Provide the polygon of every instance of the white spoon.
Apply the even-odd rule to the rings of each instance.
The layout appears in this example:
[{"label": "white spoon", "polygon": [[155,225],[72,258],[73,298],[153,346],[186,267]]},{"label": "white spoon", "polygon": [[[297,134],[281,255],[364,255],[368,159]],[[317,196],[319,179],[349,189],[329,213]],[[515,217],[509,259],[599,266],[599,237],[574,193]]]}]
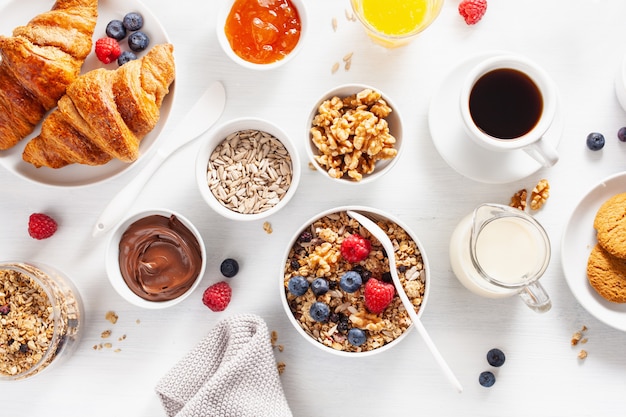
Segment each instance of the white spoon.
[{"label": "white spoon", "polygon": [[161,147],[157,151],[137,175],[111,200],[98,219],[92,233],[96,237],[110,230],[126,213],[128,208],[146,183],[165,160],[176,150],[198,137],[209,129],[218,119],[221,115],[225,106],[226,97],[225,90],[221,82],[217,81],[211,84],[185,116],[176,129],[176,137],[172,138]]},{"label": "white spoon", "polygon": [[387,234],[374,222],[365,216],[353,211],[347,211],[348,216],[356,220],[372,234],[381,244],[385,250],[388,258],[390,272],[398,294],[414,325],[428,347],[431,353],[450,382],[457,388],[458,392],[462,392],[463,389],[460,383],[440,353],[430,337],[414,309],[413,305],[406,294],[397,273],[394,250],[393,245]]}]

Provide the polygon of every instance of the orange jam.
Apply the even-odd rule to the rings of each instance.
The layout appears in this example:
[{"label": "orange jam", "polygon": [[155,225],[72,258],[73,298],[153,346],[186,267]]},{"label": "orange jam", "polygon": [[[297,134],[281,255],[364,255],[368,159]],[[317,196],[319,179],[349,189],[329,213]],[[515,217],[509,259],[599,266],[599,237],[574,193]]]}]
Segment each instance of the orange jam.
[{"label": "orange jam", "polygon": [[268,64],[281,60],[293,50],[297,44],[301,34],[301,22],[297,10],[290,0],[235,0],[226,21],[225,28],[225,34],[234,52],[243,59],[250,62],[260,64]]}]

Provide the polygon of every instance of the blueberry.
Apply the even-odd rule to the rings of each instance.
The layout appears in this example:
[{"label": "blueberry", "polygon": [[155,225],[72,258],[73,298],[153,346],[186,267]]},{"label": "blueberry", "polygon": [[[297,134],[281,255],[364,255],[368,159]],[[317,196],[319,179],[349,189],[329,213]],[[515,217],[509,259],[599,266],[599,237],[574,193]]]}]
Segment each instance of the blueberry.
[{"label": "blueberry", "polygon": [[308,281],[304,277],[300,276],[293,276],[288,282],[288,289],[290,293],[296,296],[302,296],[307,292],[309,285]]},{"label": "blueberry", "polygon": [[239,266],[237,261],[231,258],[228,258],[223,261],[222,262],[220,266],[220,271],[222,275],[228,278],[234,277],[238,272],[239,270]]},{"label": "blueberry", "polygon": [[29,352],[29,348],[27,344],[23,343],[21,345],[20,343],[19,351],[22,353],[27,353]]},{"label": "blueberry", "polygon": [[311,283],[311,287],[312,291],[315,296],[319,296],[324,294],[328,292],[329,288],[329,285],[327,280],[323,278],[317,278]]},{"label": "blueberry", "polygon": [[138,59],[137,58],[137,57],[133,52],[129,51],[123,51],[120,55],[117,60],[118,65],[121,66],[125,64],[130,61]]},{"label": "blueberry", "polygon": [[381,279],[383,282],[392,283],[393,281],[392,277],[390,272],[385,272],[381,275]]},{"label": "blueberry", "polygon": [[111,21],[107,24],[105,32],[107,36],[115,39],[119,41],[125,38],[127,33],[122,21],[116,19]]},{"label": "blueberry", "polygon": [[128,38],[128,42],[129,48],[133,51],[137,52],[145,50],[149,46],[150,41],[148,37],[145,33],[139,31],[131,34]]},{"label": "blueberry", "polygon": [[353,328],[348,331],[347,338],[350,344],[354,346],[359,346],[363,344],[366,340],[366,335],[364,331],[360,329],[356,328]]},{"label": "blueberry", "polygon": [[492,372],[488,371],[483,371],[479,376],[479,382],[481,386],[486,387],[490,387],[494,385],[495,383],[495,376]]},{"label": "blueberry", "polygon": [[487,360],[490,365],[495,367],[499,367],[503,365],[505,361],[505,355],[500,349],[494,348],[490,350],[489,350],[487,354]]},{"label": "blueberry", "polygon": [[130,12],[124,16],[123,20],[123,24],[126,29],[130,31],[136,31],[142,28],[144,23],[142,15],[138,13],[134,12]]},{"label": "blueberry", "polygon": [[626,142],[626,127],[623,127],[619,129],[617,135],[618,139],[622,142]]},{"label": "blueberry", "polygon": [[354,271],[346,271],[340,279],[340,287],[346,292],[351,293],[355,292],[359,289],[362,284],[362,280],[361,275]]},{"label": "blueberry", "polygon": [[587,146],[590,150],[595,151],[599,150],[603,148],[605,144],[605,139],[604,137],[601,133],[593,132],[587,136],[586,142]]},{"label": "blueberry", "polygon": [[330,313],[330,309],[328,305],[322,302],[316,302],[311,305],[309,310],[309,314],[315,321],[320,322],[325,322],[328,320]]}]

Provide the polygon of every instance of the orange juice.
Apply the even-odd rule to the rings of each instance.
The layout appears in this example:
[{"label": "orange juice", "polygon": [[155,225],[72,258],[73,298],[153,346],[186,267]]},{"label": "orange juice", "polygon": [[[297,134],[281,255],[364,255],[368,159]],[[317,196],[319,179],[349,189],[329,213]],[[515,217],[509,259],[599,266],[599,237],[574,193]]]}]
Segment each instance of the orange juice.
[{"label": "orange juice", "polygon": [[437,17],[444,0],[351,0],[353,9],[361,21],[365,26],[368,33],[374,40],[388,47],[404,45],[429,25]]}]

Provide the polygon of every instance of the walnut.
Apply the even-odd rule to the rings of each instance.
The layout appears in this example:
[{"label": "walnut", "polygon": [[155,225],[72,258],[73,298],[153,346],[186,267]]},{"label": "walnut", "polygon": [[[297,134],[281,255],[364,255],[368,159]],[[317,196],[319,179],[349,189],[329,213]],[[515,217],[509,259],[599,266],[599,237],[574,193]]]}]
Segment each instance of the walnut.
[{"label": "walnut", "polygon": [[545,203],[549,197],[549,191],[550,187],[548,181],[545,179],[541,179],[538,183],[532,190],[531,195],[530,208],[533,210],[537,210],[541,208]]},{"label": "walnut", "polygon": [[526,209],[527,203],[527,191],[526,189],[522,189],[517,192],[511,197],[511,200],[509,205],[512,207],[517,208],[523,211]]},{"label": "walnut", "polygon": [[381,317],[375,314],[362,310],[350,315],[349,319],[355,327],[371,331],[376,332],[380,331],[385,328],[385,324]]}]

